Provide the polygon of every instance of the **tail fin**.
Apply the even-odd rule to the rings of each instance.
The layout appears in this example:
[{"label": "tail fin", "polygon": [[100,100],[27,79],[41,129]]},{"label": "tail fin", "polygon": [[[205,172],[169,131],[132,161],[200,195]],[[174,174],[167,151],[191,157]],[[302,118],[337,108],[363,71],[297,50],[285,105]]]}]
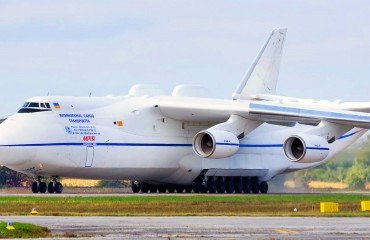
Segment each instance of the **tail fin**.
[{"label": "tail fin", "polygon": [[284,44],[287,29],[277,29],[272,31],[269,37],[246,74],[238,87],[232,95],[233,99],[249,99],[253,97],[253,95],[260,94],[275,94],[277,82],[281,60],[282,55],[282,51]]}]

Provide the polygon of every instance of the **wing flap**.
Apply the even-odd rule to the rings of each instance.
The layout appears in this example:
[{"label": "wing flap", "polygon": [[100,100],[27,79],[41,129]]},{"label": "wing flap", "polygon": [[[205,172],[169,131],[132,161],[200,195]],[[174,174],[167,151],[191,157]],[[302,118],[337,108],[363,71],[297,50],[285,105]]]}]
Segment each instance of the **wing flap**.
[{"label": "wing flap", "polygon": [[333,111],[325,109],[315,108],[303,108],[295,106],[287,106],[283,104],[270,104],[250,103],[249,109],[250,113],[250,118],[254,118],[263,121],[272,121],[277,120],[291,122],[295,122],[306,123],[308,124],[324,120],[334,123],[349,125],[356,127],[365,128],[370,128],[370,114],[350,111],[336,110]]}]

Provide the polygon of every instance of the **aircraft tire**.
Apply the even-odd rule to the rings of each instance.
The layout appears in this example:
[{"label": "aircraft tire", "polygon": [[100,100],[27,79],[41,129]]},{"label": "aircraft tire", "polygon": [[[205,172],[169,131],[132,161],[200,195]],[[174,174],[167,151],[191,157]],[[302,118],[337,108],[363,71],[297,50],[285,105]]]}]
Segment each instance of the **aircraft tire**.
[{"label": "aircraft tire", "polygon": [[217,193],[221,194],[225,193],[225,187],[226,189],[225,182],[222,177],[218,177],[217,181],[216,182]]},{"label": "aircraft tire", "polygon": [[207,183],[208,192],[211,193],[216,193],[217,188],[216,187],[216,182],[214,178],[215,177],[209,177]]},{"label": "aircraft tire", "polygon": [[172,185],[171,185],[167,187],[168,192],[170,193],[174,193],[176,189],[176,187]]},{"label": "aircraft tire", "polygon": [[258,181],[252,181],[251,188],[252,193],[254,194],[258,194],[260,189],[260,185],[259,185]]},{"label": "aircraft tire", "polygon": [[59,193],[58,194],[62,193],[63,189],[63,185],[59,182],[56,183],[54,189],[55,187],[55,193]]},{"label": "aircraft tire", "polygon": [[140,186],[140,182],[136,181],[131,181],[131,188],[134,194],[135,193],[139,193],[140,189],[141,191]]},{"label": "aircraft tire", "polygon": [[41,193],[45,193],[47,189],[46,183],[44,182],[40,182],[39,185],[39,192]]},{"label": "aircraft tire", "polygon": [[145,182],[141,182],[140,185],[140,189],[142,193],[148,193],[149,189],[150,184],[149,186],[149,184]]},{"label": "aircraft tire", "polygon": [[54,193],[55,191],[53,182],[49,182],[47,187],[48,193]]},{"label": "aircraft tire", "polygon": [[201,193],[207,193],[208,191],[207,185],[200,184],[202,185],[199,186],[200,192]]},{"label": "aircraft tire", "polygon": [[194,193],[200,193],[201,189],[200,191],[200,185],[194,185],[192,188]]},{"label": "aircraft tire", "polygon": [[184,191],[184,186],[178,185],[176,187],[176,192],[179,193],[183,193]]},{"label": "aircraft tire", "polygon": [[185,186],[185,188],[184,188],[186,193],[191,193],[193,189],[192,186]]},{"label": "aircraft tire", "polygon": [[158,188],[159,193],[166,193],[166,186],[164,185],[159,185]]},{"label": "aircraft tire", "polygon": [[150,193],[156,193],[158,191],[158,187],[156,185],[150,184],[149,189]]},{"label": "aircraft tire", "polygon": [[229,177],[228,177],[225,182],[226,190],[227,193],[229,194],[234,193],[234,183],[233,178]]},{"label": "aircraft tire", "polygon": [[242,179],[241,177],[238,177],[234,178],[234,185],[235,193],[238,193],[239,194],[243,192],[243,188]]},{"label": "aircraft tire", "polygon": [[37,182],[33,182],[31,188],[31,189],[33,193],[38,193],[38,183]]},{"label": "aircraft tire", "polygon": [[260,191],[262,194],[266,194],[268,191],[268,183],[264,181],[260,183]]},{"label": "aircraft tire", "polygon": [[251,191],[251,183],[250,178],[243,178],[243,192],[247,194],[249,194]]}]

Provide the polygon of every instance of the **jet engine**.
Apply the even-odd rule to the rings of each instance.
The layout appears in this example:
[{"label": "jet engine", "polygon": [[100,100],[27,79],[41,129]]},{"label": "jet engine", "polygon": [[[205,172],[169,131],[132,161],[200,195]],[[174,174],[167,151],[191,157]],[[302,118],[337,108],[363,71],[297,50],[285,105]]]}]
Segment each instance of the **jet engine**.
[{"label": "jet engine", "polygon": [[237,137],[232,133],[227,131],[217,130],[208,129],[197,133],[193,139],[193,148],[196,154],[202,157],[207,158],[224,158],[229,157],[233,155],[238,151],[239,147],[239,141]]},{"label": "jet engine", "polygon": [[292,162],[307,163],[312,163],[321,161],[327,157],[329,153],[329,145],[327,141],[323,138],[319,136],[306,134],[295,135],[291,136],[285,141],[283,146],[286,157],[290,159]]}]

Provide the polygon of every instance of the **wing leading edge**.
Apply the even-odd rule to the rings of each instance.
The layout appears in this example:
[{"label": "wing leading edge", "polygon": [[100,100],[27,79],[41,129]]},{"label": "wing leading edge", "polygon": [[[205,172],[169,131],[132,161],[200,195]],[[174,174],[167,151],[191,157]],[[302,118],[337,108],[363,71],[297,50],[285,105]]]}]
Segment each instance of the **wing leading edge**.
[{"label": "wing leading edge", "polygon": [[163,97],[158,100],[158,104],[156,105],[165,116],[182,121],[197,121],[222,122],[226,120],[232,115],[237,115],[247,119],[268,122],[280,122],[292,123],[297,122],[306,124],[318,123],[323,120],[334,123],[341,124],[350,125],[354,127],[365,128],[370,128],[370,114],[351,111],[335,110],[331,110],[323,108],[307,107],[302,107],[297,105],[293,105],[273,103],[265,103],[249,101],[242,101],[222,100],[212,99],[190,98],[183,98]]}]

